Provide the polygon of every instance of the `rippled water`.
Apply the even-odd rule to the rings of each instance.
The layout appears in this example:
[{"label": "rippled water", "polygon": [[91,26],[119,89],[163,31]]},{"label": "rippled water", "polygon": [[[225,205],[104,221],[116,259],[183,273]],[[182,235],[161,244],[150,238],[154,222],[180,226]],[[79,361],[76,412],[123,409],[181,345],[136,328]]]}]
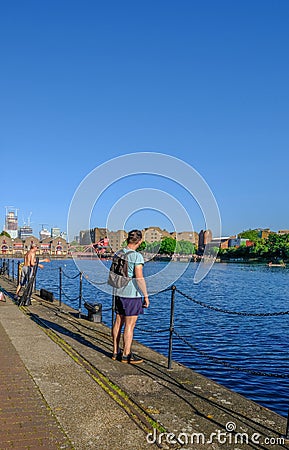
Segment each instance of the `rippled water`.
[{"label": "rippled water", "polygon": [[[274,317],[252,317],[226,314],[208,309],[189,300],[177,292],[175,307],[175,330],[198,350],[240,368],[273,374],[289,374],[288,365],[288,314]],[[188,265],[187,270],[175,284],[179,290],[197,300],[222,309],[252,313],[263,313],[285,311],[289,310],[289,270],[285,268],[270,268],[265,265],[235,264],[215,264],[205,279],[199,284],[193,284],[193,278],[197,265],[193,263]],[[227,387],[283,415],[287,415],[289,404],[289,387],[288,378],[279,378],[255,375],[231,369],[221,364],[214,362],[190,347],[178,338],[174,336],[173,351],[173,358]],[[139,318],[135,336],[139,341],[166,355],[168,351],[168,333],[144,333],[142,329],[156,330],[169,328],[170,315],[170,292],[150,296],[151,307]],[[37,288],[43,287],[53,292],[58,299],[59,267],[63,268],[64,273],[70,276],[77,275],[79,267],[88,275],[89,279],[98,282],[104,281],[107,275],[102,264],[96,266],[95,261],[85,260],[81,261],[81,266],[77,267],[72,260],[53,261],[37,273]],[[106,324],[111,325],[111,296],[94,286],[84,278],[83,287],[83,299],[92,302],[99,302],[103,304],[103,320]],[[63,290],[62,301],[78,309],[78,300],[71,301],[79,296],[79,278],[72,280],[63,275]],[[145,265],[145,275],[158,273],[167,263],[151,262]],[[179,272],[181,263],[173,263],[171,268]]]}]

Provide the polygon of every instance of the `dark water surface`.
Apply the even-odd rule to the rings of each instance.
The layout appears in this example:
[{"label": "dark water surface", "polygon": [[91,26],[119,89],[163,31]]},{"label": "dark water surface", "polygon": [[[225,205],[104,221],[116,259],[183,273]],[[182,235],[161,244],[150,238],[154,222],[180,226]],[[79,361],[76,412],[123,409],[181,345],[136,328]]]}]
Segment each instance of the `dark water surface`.
[{"label": "dark water surface", "polygon": [[[287,415],[289,404],[289,379],[255,375],[229,368],[204,356],[199,351],[242,369],[271,374],[289,374],[288,361],[289,315],[251,317],[243,315],[233,315],[214,311],[194,303],[177,292],[175,308],[175,331],[194,347],[194,349],[175,336],[173,346],[173,358],[200,373],[283,415]],[[221,309],[251,313],[271,313],[289,310],[289,268],[270,268],[265,265],[235,264],[216,263],[201,284],[194,284],[193,279],[197,264],[191,262],[185,272],[175,284],[179,290],[197,300]],[[94,261],[84,260],[77,267],[73,260],[53,261],[37,272],[37,288],[43,287],[53,292],[55,297],[59,299],[59,266],[63,268],[63,290],[62,301],[78,309],[79,278],[71,279],[64,275],[72,276],[77,275],[79,269],[95,282],[105,281],[107,276],[102,262],[98,267]],[[139,341],[164,354],[168,355],[168,332],[156,333],[160,329],[167,329],[169,325],[171,291],[150,296],[151,307],[139,318],[135,336]],[[98,302],[103,304],[103,322],[110,326],[111,322],[111,295],[92,285],[84,276],[83,287],[83,301]],[[145,265],[145,275],[159,272],[167,264],[160,262],[150,262]],[[184,263],[173,263],[172,270],[178,266]],[[141,331],[155,329],[154,333]]]}]

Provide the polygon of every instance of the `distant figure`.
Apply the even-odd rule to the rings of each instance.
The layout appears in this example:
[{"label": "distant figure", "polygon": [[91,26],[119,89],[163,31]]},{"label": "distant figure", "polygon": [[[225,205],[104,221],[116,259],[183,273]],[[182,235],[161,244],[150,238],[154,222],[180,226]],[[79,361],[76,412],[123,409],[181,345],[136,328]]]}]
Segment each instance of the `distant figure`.
[{"label": "distant figure", "polygon": [[[26,285],[30,279],[33,271],[33,268],[36,264],[36,256],[37,246],[36,244],[32,244],[29,251],[25,254],[24,258],[24,262],[22,265],[21,269],[20,280],[19,285],[18,285],[16,290],[15,297],[13,297],[17,300],[19,296],[19,293],[22,287]],[[41,262],[49,262],[49,259],[45,259],[40,261]],[[41,264],[38,264],[38,267],[42,268],[45,267]]]},{"label": "distant figure", "polygon": [[[143,276],[143,270],[144,260],[142,254],[136,251],[142,242],[142,234],[140,230],[133,230],[128,233],[127,243],[127,247],[122,250],[130,253],[127,255],[128,261],[128,275],[131,279],[128,284],[124,287],[116,289],[115,304],[116,318],[112,329],[113,345],[113,351],[112,360],[118,359],[124,363],[136,364],[144,361],[131,352],[131,348],[134,330],[139,314],[143,314],[143,308],[149,307],[149,300],[145,280]],[[124,327],[123,341],[124,346],[122,353],[119,346],[120,342],[121,332],[123,325]]]}]

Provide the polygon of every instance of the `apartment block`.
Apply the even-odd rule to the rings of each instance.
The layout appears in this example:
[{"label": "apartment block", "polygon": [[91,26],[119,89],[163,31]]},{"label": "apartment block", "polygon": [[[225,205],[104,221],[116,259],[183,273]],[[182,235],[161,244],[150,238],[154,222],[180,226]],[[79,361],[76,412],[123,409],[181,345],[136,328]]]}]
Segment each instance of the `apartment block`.
[{"label": "apartment block", "polygon": [[164,237],[169,237],[171,236],[170,233],[165,230],[163,230],[158,227],[150,227],[142,230],[143,235],[143,239],[147,242],[150,243],[154,242],[159,241]]},{"label": "apartment block", "polygon": [[173,237],[178,241],[182,240],[191,242],[193,244],[197,246],[198,246],[199,238],[198,232],[184,231],[183,232],[173,233],[170,235]]},{"label": "apartment block", "polygon": [[113,252],[115,252],[121,248],[122,248],[123,243],[127,238],[127,233],[123,230],[119,230],[117,231],[108,231],[107,235],[109,243],[109,245]]}]

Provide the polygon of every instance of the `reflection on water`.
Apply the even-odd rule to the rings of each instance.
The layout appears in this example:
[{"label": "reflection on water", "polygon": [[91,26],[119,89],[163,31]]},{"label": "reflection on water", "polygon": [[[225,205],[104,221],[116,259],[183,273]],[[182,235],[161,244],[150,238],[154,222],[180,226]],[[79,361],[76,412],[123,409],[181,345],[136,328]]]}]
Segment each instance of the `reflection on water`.
[{"label": "reflection on water", "polygon": [[[264,372],[288,374],[288,314],[270,317],[252,317],[216,312],[196,304],[177,293],[175,311],[175,328],[177,332],[198,349],[238,367]],[[199,284],[192,283],[197,264],[191,263],[181,277],[175,283],[178,289],[191,297],[222,309],[252,313],[262,313],[284,311],[289,311],[289,270],[285,268],[270,268],[264,265],[228,264],[215,264],[205,279]],[[285,416],[288,412],[289,398],[288,379],[258,376],[230,369],[205,358],[175,337],[173,351],[173,358],[210,378]],[[105,282],[107,278],[107,268],[111,262],[99,262],[97,266],[93,260],[82,260],[77,268],[73,261],[65,261],[53,261],[38,272],[37,288],[43,287],[52,291],[57,299],[59,295],[59,267],[63,267],[63,301],[78,309],[78,301],[68,299],[76,299],[79,293],[79,279],[72,280],[64,275],[75,276],[80,268],[92,282]],[[161,329],[169,327],[170,304],[170,291],[151,296],[151,306],[139,320],[135,335],[136,339],[166,355],[168,351],[168,333],[145,333],[140,329]],[[145,265],[145,274],[149,280],[148,284],[152,292],[170,281],[173,273],[180,274],[184,270],[181,262],[172,264],[168,271],[163,270],[168,264],[164,262],[150,262]],[[96,288],[84,276],[83,289],[83,300],[102,302],[104,310],[111,306],[111,295],[100,286]],[[111,325],[111,311],[106,311],[103,315],[104,323]]]}]

